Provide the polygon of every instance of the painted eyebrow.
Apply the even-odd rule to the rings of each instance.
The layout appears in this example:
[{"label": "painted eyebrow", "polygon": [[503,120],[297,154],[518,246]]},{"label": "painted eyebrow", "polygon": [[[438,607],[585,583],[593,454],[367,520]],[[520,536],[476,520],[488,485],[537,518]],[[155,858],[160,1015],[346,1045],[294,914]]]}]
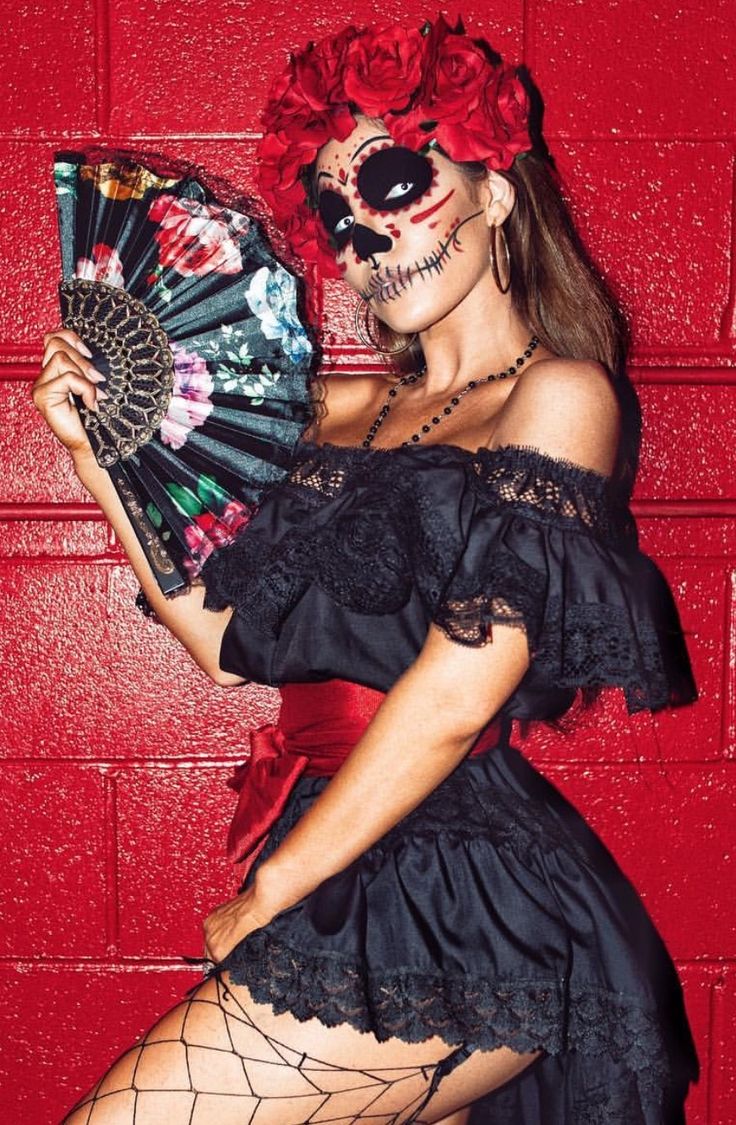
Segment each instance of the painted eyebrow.
[{"label": "painted eyebrow", "polygon": [[377,140],[387,139],[391,139],[390,135],[386,134],[382,134],[370,138],[363,142],[350,158],[351,162],[353,162],[359,153],[368,145]]},{"label": "painted eyebrow", "polygon": [[[377,140],[387,139],[391,139],[390,135],[386,134],[382,134],[370,138],[363,142],[353,154],[350,158],[350,162],[352,163],[360,152],[368,145]],[[330,173],[326,171],[320,171],[317,176],[318,181],[322,176],[334,179],[334,176]]]}]

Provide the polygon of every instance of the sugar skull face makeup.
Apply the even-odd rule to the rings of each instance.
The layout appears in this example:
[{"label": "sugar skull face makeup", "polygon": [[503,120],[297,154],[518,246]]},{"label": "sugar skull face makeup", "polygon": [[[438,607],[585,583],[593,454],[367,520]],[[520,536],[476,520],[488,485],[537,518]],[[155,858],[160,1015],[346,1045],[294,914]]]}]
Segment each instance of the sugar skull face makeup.
[{"label": "sugar skull face makeup", "polygon": [[[357,195],[363,203],[375,212],[390,213],[408,207],[426,194],[434,178],[435,171],[429,159],[405,147],[389,144],[372,152],[359,163],[357,174],[352,178],[353,198]],[[343,249],[354,235],[355,220],[348,199],[337,191],[327,188],[321,191],[319,199],[319,211],[322,221],[336,248]]]},{"label": "sugar skull face makeup", "polygon": [[451,160],[434,151],[425,155],[397,144],[374,123],[361,118],[356,128],[344,142],[331,141],[321,149],[316,166],[319,218],[335,249],[338,266],[345,280],[369,303],[376,315],[398,331],[415,331],[445,314],[488,269],[488,231],[483,196]]}]

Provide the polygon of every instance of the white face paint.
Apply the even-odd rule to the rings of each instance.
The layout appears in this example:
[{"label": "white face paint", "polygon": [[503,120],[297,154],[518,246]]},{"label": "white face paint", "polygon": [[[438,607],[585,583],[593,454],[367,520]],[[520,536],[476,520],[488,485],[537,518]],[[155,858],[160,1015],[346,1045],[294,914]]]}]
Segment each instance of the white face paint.
[{"label": "white face paint", "polygon": [[397,331],[420,331],[437,322],[460,303],[481,280],[489,281],[489,236],[486,209],[488,193],[477,192],[454,163],[435,151],[426,156],[394,143],[380,126],[360,118],[354,132],[343,142],[331,141],[320,150],[316,167],[320,217],[335,247],[338,265],[346,281],[363,296],[377,316]]}]

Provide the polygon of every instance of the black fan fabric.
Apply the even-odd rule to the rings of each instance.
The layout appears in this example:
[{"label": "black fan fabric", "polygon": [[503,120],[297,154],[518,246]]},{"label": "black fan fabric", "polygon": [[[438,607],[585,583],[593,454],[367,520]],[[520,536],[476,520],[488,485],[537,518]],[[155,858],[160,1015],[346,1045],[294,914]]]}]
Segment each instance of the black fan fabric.
[{"label": "black fan fabric", "polygon": [[294,273],[279,260],[246,200],[239,210],[220,199],[199,179],[197,166],[151,161],[151,166],[115,150],[55,153],[54,174],[63,276],[59,289],[64,324],[74,329],[92,352],[92,363],[107,378],[98,411],[89,411],[78,395],[74,398],[97,460],[109,473],[164,594],[188,587],[212,552],[230,543],[250,519],[267,487],[283,477],[294,445],[314,417],[310,386],[317,355],[302,289]]}]

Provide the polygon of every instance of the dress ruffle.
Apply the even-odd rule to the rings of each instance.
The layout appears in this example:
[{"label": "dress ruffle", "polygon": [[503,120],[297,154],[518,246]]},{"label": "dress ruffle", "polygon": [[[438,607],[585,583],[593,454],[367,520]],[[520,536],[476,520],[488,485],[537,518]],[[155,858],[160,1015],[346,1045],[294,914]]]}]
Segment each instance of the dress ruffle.
[{"label": "dress ruffle", "polygon": [[[638,896],[603,845],[561,794],[505,743],[462,764],[415,809],[353,863],[238,944],[219,966],[275,1010],[415,1042],[438,1034],[448,1043],[542,1051],[540,1060],[483,1102],[471,1121],[534,1125],[683,1125],[682,1104],[698,1067],[676,971]],[[518,445],[473,452],[445,444],[383,450],[301,442],[288,476],[274,486],[241,536],[202,568],[206,608],[234,607],[220,651],[220,667],[257,682],[278,685],[341,679],[388,692],[419,654],[432,622],[460,645],[486,645],[501,623],[525,630],[531,655],[529,671],[499,712],[507,731],[512,718],[546,720],[564,714],[580,688],[621,687],[630,711],[690,702],[697,694],[674,600],[657,566],[640,552],[632,515],[608,477]],[[300,776],[244,885],[329,783],[326,778]]]},{"label": "dress ruffle", "polygon": [[493,624],[522,627],[528,638],[533,664],[520,690],[541,694],[567,688],[614,686],[623,688],[629,712],[692,702],[695,692],[677,611],[667,583],[653,561],[638,549],[636,530],[628,509],[616,506],[606,477],[522,447],[506,447],[502,452],[479,450],[471,478],[475,500],[467,520],[467,539],[436,605],[431,605],[432,619],[454,640],[467,645],[483,645],[492,637]]},{"label": "dress ruffle", "polygon": [[[557,718],[570,706],[579,688],[620,687],[630,712],[691,703],[697,695],[675,603],[666,580],[652,560],[640,551],[633,517],[608,477],[521,445],[474,452],[443,445],[382,450],[302,442],[288,478],[273,490],[258,515],[235,543],[207,563],[202,574],[207,586],[204,607],[219,609],[232,604],[236,611],[223,638],[222,655],[231,671],[244,664],[249,678],[274,683],[338,676],[388,691],[433,621],[456,643],[475,646],[492,642],[493,625],[510,625],[526,632],[532,659],[528,673],[502,710],[516,718]],[[387,647],[394,656],[389,668],[382,656]]]},{"label": "dress ruffle", "polygon": [[[449,1044],[470,1040],[483,1050],[505,1045],[519,1051],[544,1050],[543,1066],[575,1068],[578,1099],[581,1080],[595,1090],[607,1072],[616,1076],[602,1104],[611,1109],[625,1087],[627,1117],[606,1119],[663,1125],[665,1101],[697,1074],[697,1066],[674,967],[640,900],[600,841],[561,794],[509,746],[501,746],[459,766],[428,798],[345,870],[323,882],[314,892],[244,940],[219,964],[260,1001],[303,1020],[315,1017],[330,1027],[346,1022],[383,1040],[394,1036],[415,1043],[437,1034]],[[324,788],[327,778],[302,778],[247,882]],[[575,1116],[569,1098],[558,1118],[527,1118],[562,1125],[597,1119]],[[526,1080],[538,1083],[538,1063]]]}]

